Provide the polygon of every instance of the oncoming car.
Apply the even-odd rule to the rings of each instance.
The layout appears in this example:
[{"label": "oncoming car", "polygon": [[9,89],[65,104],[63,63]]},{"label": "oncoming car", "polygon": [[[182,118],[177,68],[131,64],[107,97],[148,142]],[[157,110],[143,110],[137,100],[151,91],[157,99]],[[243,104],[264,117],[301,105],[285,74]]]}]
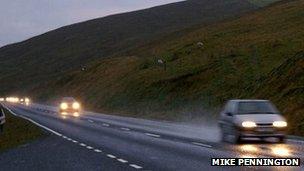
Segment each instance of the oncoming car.
[{"label": "oncoming car", "polygon": [[18,101],[20,101],[20,104],[27,105],[27,107],[30,103],[30,99],[27,97],[23,98],[22,98]]},{"label": "oncoming car", "polygon": [[221,131],[223,141],[227,141],[233,143],[240,143],[243,138],[261,138],[274,137],[278,138],[279,142],[284,142],[285,138],[285,131],[287,127],[287,123],[283,116],[279,112],[276,108],[270,101],[266,100],[229,100],[220,115],[219,124]]},{"label": "oncoming car", "polygon": [[81,111],[81,107],[80,103],[73,98],[71,97],[65,97],[61,99],[59,106],[59,114],[64,115],[71,115],[77,117],[80,115]]}]

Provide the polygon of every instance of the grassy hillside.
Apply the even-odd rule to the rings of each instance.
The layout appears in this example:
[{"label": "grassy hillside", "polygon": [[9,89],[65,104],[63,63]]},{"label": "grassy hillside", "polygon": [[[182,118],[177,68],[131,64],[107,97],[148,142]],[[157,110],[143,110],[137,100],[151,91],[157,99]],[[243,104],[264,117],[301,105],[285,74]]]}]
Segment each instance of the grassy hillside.
[{"label": "grassy hillside", "polygon": [[[287,117],[290,123],[290,133],[304,135],[303,107],[303,77],[304,73],[303,68],[304,31],[304,0],[295,0],[282,2],[259,11],[234,20],[197,29],[189,29],[166,36],[161,39],[128,51],[127,56],[105,59],[90,65],[86,71],[72,72],[54,82],[49,82],[47,90],[42,86],[33,89],[42,97],[51,97],[64,95],[73,95],[82,99],[88,107],[105,111],[128,113],[136,116],[171,119],[188,118],[204,115],[210,109],[219,108],[227,99],[236,98],[264,98],[273,100]],[[166,62],[166,69],[156,61],[160,58]]]},{"label": "grassy hillside", "polygon": [[293,57],[289,58],[278,67],[269,73],[266,77],[261,80],[259,87],[255,91],[254,95],[258,97],[270,97],[279,105],[281,109],[287,116],[291,124],[290,131],[295,134],[304,135],[304,103],[303,105],[304,97],[304,51],[301,51]]},{"label": "grassy hillside", "polygon": [[4,84],[0,88],[0,94],[21,91],[37,83],[41,83],[61,76],[64,72],[72,70],[79,70],[89,62],[120,52],[125,51],[135,46],[152,40],[164,34],[199,24],[207,24],[219,21],[257,9],[256,6],[244,0],[190,0],[182,2],[174,3],[149,9],[105,17],[64,27],[30,39],[20,43],[10,45],[0,48],[0,81]]}]

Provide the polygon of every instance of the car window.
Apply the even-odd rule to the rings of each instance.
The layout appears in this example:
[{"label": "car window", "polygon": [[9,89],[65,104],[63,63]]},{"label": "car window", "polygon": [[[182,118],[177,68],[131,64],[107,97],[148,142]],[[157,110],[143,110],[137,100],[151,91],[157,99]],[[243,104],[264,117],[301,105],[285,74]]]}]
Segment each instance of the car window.
[{"label": "car window", "polygon": [[228,113],[233,113],[233,102],[229,101],[226,105],[225,108],[225,112]]},{"label": "car window", "polygon": [[254,101],[250,102],[251,101],[247,102],[239,102],[238,105],[238,114],[271,114],[278,113],[278,112],[275,108],[270,102],[264,101]]},{"label": "car window", "polygon": [[71,103],[75,101],[75,99],[70,97],[65,97],[67,98],[63,98],[62,101],[69,103]]}]

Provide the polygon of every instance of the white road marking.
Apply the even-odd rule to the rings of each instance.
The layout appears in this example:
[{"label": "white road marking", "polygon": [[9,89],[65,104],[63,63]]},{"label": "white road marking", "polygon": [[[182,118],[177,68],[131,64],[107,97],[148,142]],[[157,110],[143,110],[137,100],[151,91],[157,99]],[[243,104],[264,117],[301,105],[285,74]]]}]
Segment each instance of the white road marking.
[{"label": "white road marking", "polygon": [[111,125],[104,123],[101,125],[108,127]]},{"label": "white road marking", "polygon": [[98,153],[101,153],[102,151],[98,149],[93,150]]},{"label": "white road marking", "polygon": [[89,119],[88,120],[89,122],[94,123],[94,121]]},{"label": "white road marking", "polygon": [[196,142],[192,142],[192,144],[199,146],[210,148],[213,146],[210,145]]},{"label": "white road marking", "polygon": [[145,135],[158,138],[160,137],[160,135],[148,133],[145,133]]},{"label": "white road marking", "polygon": [[116,156],[109,154],[107,154],[108,157],[114,159],[112,158],[116,158]]},{"label": "white road marking", "polygon": [[[27,120],[40,127],[58,136],[62,136],[63,135],[49,128],[38,123],[31,119],[24,116],[19,115],[21,116],[20,117]],[[5,107],[9,112],[16,116],[20,116],[18,115],[11,110],[9,108]]]},{"label": "white road marking", "polygon": [[128,128],[121,128],[121,129],[126,131],[130,131],[130,129]]},{"label": "white road marking", "polygon": [[141,169],[144,168],[135,164],[131,164],[128,166],[130,166],[136,169]]},{"label": "white road marking", "polygon": [[122,159],[116,159],[120,162],[123,163],[127,163],[129,161]]},{"label": "white road marking", "polygon": [[88,149],[93,149],[93,147],[89,146],[85,147]]},{"label": "white road marking", "polygon": [[[18,116],[29,121],[38,126],[58,136],[60,136],[66,139],[75,143],[78,143],[78,141],[74,140],[63,135],[51,129],[36,122],[31,119],[21,115],[18,115],[11,110],[9,108],[5,107],[9,112],[16,116]],[[137,169],[141,169],[144,168],[140,166],[135,164],[130,164],[129,166],[134,168]],[[147,133],[145,133],[146,135],[154,137],[160,137],[160,135],[153,134]],[[86,146],[87,149],[92,149],[94,148],[83,143],[80,143],[81,146]],[[123,163],[127,163],[129,161],[122,159],[117,159],[118,161]],[[108,157],[114,159],[116,158],[116,156],[109,154],[107,154]],[[98,149],[94,149],[95,152],[101,153],[102,151]],[[101,124],[104,126],[111,126],[108,124]],[[124,130],[131,130],[128,128],[121,128]]]}]

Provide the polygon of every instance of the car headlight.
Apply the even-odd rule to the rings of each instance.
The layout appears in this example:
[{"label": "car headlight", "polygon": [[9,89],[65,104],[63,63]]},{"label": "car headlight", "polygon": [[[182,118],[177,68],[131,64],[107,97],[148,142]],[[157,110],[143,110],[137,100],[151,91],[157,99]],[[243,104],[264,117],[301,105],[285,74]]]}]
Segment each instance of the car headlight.
[{"label": "car headlight", "polygon": [[287,122],[283,121],[275,121],[274,123],[273,121],[273,126],[276,127],[281,127],[279,128],[286,127],[287,126]]},{"label": "car headlight", "polygon": [[67,103],[61,103],[60,106],[60,108],[64,110],[68,108],[68,107]]},{"label": "car headlight", "polygon": [[80,104],[78,102],[74,102],[72,105],[73,109],[79,109],[80,108]]},{"label": "car headlight", "polygon": [[242,122],[242,126],[246,128],[252,128],[256,127],[256,123],[251,121],[244,121],[246,122]]},{"label": "car headlight", "polygon": [[27,103],[31,102],[30,101],[30,99],[29,98],[25,98],[24,102],[25,101]]}]

